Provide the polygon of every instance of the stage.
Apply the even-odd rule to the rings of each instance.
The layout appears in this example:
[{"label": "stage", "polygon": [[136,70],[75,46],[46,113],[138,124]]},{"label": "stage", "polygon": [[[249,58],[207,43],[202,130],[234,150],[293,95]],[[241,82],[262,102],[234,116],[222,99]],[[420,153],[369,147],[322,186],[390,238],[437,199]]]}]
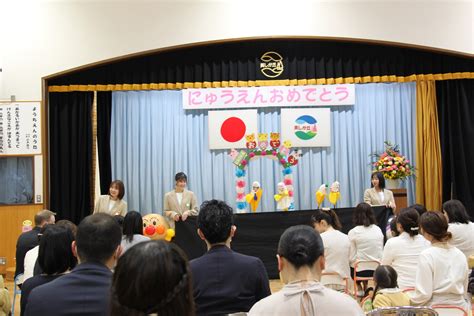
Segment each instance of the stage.
[{"label": "stage", "polygon": [[[268,212],[245,214],[235,214],[235,223],[237,230],[231,244],[233,250],[243,254],[259,257],[263,261],[268,273],[269,279],[278,279],[279,276],[277,266],[276,254],[279,238],[286,228],[296,225],[309,225],[311,216],[315,210],[299,210],[301,211],[280,212]],[[206,252],[206,247],[205,242],[201,240],[197,234],[196,217],[190,217],[186,222],[176,222],[176,235],[172,241],[180,246],[188,256],[190,260],[200,256]],[[352,222],[352,214],[355,208],[340,208],[335,210],[338,215],[342,225],[342,230],[345,234],[353,227]],[[391,209],[383,207],[374,207],[373,209],[379,226],[385,235],[386,224],[388,219],[392,213]]]}]

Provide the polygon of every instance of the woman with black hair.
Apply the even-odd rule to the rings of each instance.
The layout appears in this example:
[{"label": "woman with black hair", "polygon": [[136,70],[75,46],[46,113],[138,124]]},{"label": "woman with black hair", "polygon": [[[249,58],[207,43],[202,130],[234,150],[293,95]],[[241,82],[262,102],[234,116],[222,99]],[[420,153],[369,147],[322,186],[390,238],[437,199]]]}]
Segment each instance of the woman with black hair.
[{"label": "woman with black hair", "polygon": [[406,208],[401,210],[396,220],[396,229],[400,232],[400,236],[389,239],[385,245],[383,253],[382,262],[383,265],[390,265],[395,269],[398,275],[398,284],[401,289],[412,288],[415,286],[416,268],[419,256],[422,251],[428,248],[430,244],[424,237],[419,234],[419,228],[418,224],[419,220],[418,212],[414,209],[410,208]]},{"label": "woman with black hair", "polygon": [[121,243],[122,249],[122,255],[130,248],[135,245],[141,242],[149,241],[150,239],[149,237],[143,236],[143,220],[141,214],[135,211],[131,211],[127,213],[124,219],[122,228],[123,234]]},{"label": "woman with black hair", "polygon": [[180,220],[185,221],[188,216],[196,216],[198,213],[198,207],[197,200],[193,192],[186,189],[187,183],[187,175],[183,172],[178,172],[175,176],[175,189],[165,194],[164,203],[163,214],[167,217],[170,224],[171,228],[175,228],[175,222]]},{"label": "woman with black hair", "polygon": [[372,206],[383,205],[387,207],[392,209],[395,215],[396,207],[395,201],[394,199],[393,192],[389,190],[385,189],[385,178],[381,172],[374,172],[371,176],[371,188],[364,191],[364,202]]},{"label": "woman with black hair", "polygon": [[348,236],[340,231],[341,225],[338,217],[334,210],[326,210],[317,210],[311,218],[311,224],[320,234],[324,244],[325,268],[323,272],[336,272],[343,278],[350,278],[350,267],[349,263],[350,243]]},{"label": "woman with black hair", "polygon": [[43,272],[42,274],[34,276],[23,283],[21,299],[21,316],[25,313],[29,295],[34,288],[52,281],[68,272],[76,266],[77,260],[72,251],[72,243],[75,239],[72,231],[67,227],[56,225],[47,225],[43,233],[40,238],[39,244],[38,263]]},{"label": "woman with black hair", "polygon": [[247,315],[270,315],[274,316],[285,315],[365,315],[354,299],[344,294],[325,287],[320,283],[321,273],[325,266],[323,242],[318,232],[308,226],[300,225],[288,228],[282,235],[279,242],[277,258],[280,277],[285,286],[278,292],[259,301],[253,306]]},{"label": "woman with black hair", "polygon": [[391,266],[385,265],[381,265],[375,270],[374,275],[374,281],[375,289],[373,294],[372,301],[373,308],[387,307],[406,306],[410,306],[410,300],[407,294],[398,288],[397,279],[397,273]]},{"label": "woman with black hair", "polygon": [[457,200],[448,200],[443,205],[443,212],[449,224],[448,230],[452,235],[452,239],[450,240],[450,244],[456,247],[464,253],[467,258],[472,255],[474,255],[474,223],[471,222],[464,206],[461,201]]},{"label": "woman with black hair", "polygon": [[183,316],[194,316],[195,312],[192,285],[191,274],[187,258],[183,251],[175,244],[159,240],[139,243],[121,256],[115,269],[112,281],[111,310],[109,315],[118,316],[143,316],[151,314],[162,316],[178,315]]},{"label": "woman with black hair", "polygon": [[412,305],[425,305],[429,306],[438,304],[459,306],[467,311],[470,311],[470,304],[466,299],[468,279],[468,267],[466,258],[462,252],[448,243],[452,236],[448,229],[448,224],[445,218],[441,212],[430,211],[423,214],[420,219],[420,226],[421,232],[426,239],[431,242],[431,247],[421,252],[418,262],[417,267],[415,287],[415,291],[411,298]]}]

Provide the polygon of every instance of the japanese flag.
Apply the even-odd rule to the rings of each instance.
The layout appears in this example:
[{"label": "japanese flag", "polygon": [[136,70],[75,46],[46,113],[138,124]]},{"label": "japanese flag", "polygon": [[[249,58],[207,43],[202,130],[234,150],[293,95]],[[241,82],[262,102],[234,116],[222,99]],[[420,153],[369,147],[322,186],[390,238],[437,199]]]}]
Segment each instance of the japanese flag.
[{"label": "japanese flag", "polygon": [[251,110],[238,110],[216,111],[208,111],[208,118],[209,149],[221,149],[244,148],[246,147],[246,135],[253,134],[257,137],[257,112],[256,108]]}]

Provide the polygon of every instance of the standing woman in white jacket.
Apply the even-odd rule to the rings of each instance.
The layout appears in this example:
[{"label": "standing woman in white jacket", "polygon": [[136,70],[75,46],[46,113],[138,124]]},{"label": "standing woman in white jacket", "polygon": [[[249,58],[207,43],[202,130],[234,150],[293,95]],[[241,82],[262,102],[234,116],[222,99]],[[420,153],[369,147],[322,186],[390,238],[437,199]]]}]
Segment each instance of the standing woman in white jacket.
[{"label": "standing woman in white jacket", "polygon": [[420,221],[421,232],[426,239],[431,242],[431,247],[421,252],[418,262],[416,276],[415,287],[415,291],[411,298],[412,305],[423,305],[429,306],[441,304],[458,306],[468,311],[470,310],[470,305],[467,301],[468,268],[467,261],[463,253],[455,247],[449,244],[451,237],[446,219],[441,212],[430,211],[422,215]]},{"label": "standing woman in white jacket", "polygon": [[464,253],[467,259],[470,255],[474,255],[474,223],[471,222],[464,206],[461,201],[457,200],[449,200],[443,204],[443,212],[449,224],[448,230],[452,235],[452,239],[450,240],[450,244],[456,247]]}]

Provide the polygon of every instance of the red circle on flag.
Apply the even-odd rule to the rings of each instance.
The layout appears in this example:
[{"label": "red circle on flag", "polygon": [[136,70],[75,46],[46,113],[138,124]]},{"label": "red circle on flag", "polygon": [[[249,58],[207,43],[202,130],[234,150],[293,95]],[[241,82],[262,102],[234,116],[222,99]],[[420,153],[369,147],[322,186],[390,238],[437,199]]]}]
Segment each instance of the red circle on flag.
[{"label": "red circle on flag", "polygon": [[236,142],[240,140],[244,137],[246,130],[246,126],[244,122],[239,118],[235,117],[230,117],[225,120],[222,124],[220,132],[222,137],[228,142]]}]

